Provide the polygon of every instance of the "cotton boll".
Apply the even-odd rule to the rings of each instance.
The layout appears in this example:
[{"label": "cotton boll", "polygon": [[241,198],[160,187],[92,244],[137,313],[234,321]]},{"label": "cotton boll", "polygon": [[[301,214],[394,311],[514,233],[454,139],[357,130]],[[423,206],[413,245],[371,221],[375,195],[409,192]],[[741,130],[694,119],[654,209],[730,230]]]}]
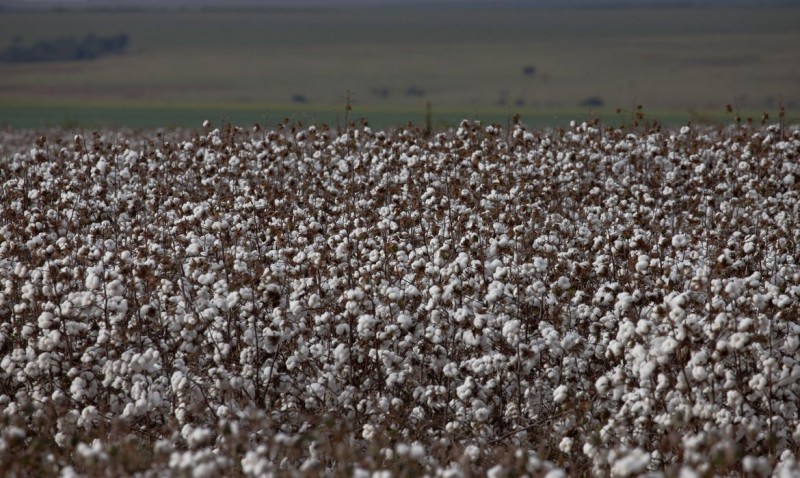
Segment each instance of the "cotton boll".
[{"label": "cotton boll", "polygon": [[100,287],[101,283],[101,279],[93,273],[89,273],[86,277],[85,282],[85,286],[87,291],[92,291],[96,290]]},{"label": "cotton boll", "polygon": [[502,465],[498,464],[487,470],[486,474],[487,478],[502,478],[507,476],[507,472],[506,468]]},{"label": "cotton boll", "polygon": [[502,328],[502,333],[505,338],[511,345],[515,346],[519,341],[520,321],[516,319],[507,321]]},{"label": "cotton boll", "polygon": [[487,407],[482,407],[475,410],[474,415],[475,419],[480,422],[484,422],[488,419],[490,415],[490,411]]},{"label": "cotton boll", "polygon": [[684,234],[680,234],[673,236],[671,243],[673,247],[678,249],[683,248],[687,246],[689,242],[689,237]]},{"label": "cotton boll", "polygon": [[21,334],[23,338],[27,339],[31,337],[35,332],[35,331],[34,327],[29,324],[25,324],[22,328]]},{"label": "cotton boll", "polygon": [[413,322],[410,316],[402,313],[397,316],[396,323],[404,330],[408,330],[413,326]]},{"label": "cotton boll", "polygon": [[[212,431],[207,428],[203,427],[197,427],[199,428],[192,429],[188,435],[189,436],[185,436],[188,446],[192,449],[199,447],[206,444],[210,441],[213,436]],[[190,425],[185,425],[184,430],[185,428]]]},{"label": "cotton boll", "polygon": [[136,416],[136,408],[134,403],[127,403],[124,408],[121,414],[121,417],[130,419]]},{"label": "cotton boll", "polygon": [[557,287],[563,291],[569,290],[571,286],[571,282],[569,278],[565,276],[561,276],[557,281]]},{"label": "cotton boll", "polygon": [[789,355],[794,354],[797,350],[800,345],[800,337],[797,335],[788,335],[785,340],[783,346],[781,347],[783,351]]},{"label": "cotton boll", "polygon": [[746,346],[749,341],[749,334],[745,333],[738,332],[731,335],[729,343],[731,347],[732,347],[736,350],[741,350]]},{"label": "cotton boll", "polygon": [[456,387],[456,393],[459,399],[463,401],[467,400],[472,396],[472,392],[474,385],[472,377],[467,377],[466,381],[462,384]]},{"label": "cotton boll", "polygon": [[620,459],[616,460],[612,466],[611,475],[615,477],[625,477],[638,475],[646,470],[650,462],[650,455],[645,451],[639,448],[636,448],[627,455]]},{"label": "cotton boll", "polygon": [[708,376],[708,371],[704,366],[700,365],[696,365],[691,368],[691,372],[694,379],[698,381],[704,381]]},{"label": "cotton boll", "polygon": [[41,313],[38,319],[38,327],[43,330],[49,329],[53,325],[54,317],[52,313],[46,311]]},{"label": "cotton boll", "polygon": [[377,435],[377,431],[373,424],[368,423],[363,425],[362,430],[362,437],[368,441],[372,441]]},{"label": "cotton boll", "polygon": [[638,273],[643,273],[648,270],[650,263],[650,259],[648,255],[644,254],[639,254],[635,267]]},{"label": "cotton boll", "polygon": [[7,374],[11,375],[16,367],[16,363],[12,360],[10,356],[5,355],[0,362],[0,366]]},{"label": "cotton boll", "polygon": [[475,445],[469,445],[464,449],[463,456],[472,462],[476,461],[480,458],[481,452],[480,448]]},{"label": "cotton boll", "polygon": [[554,403],[561,403],[565,401],[569,396],[569,388],[565,385],[561,385],[554,390],[553,395],[553,399]]},{"label": "cotton boll", "polygon": [[605,376],[600,376],[595,382],[595,387],[597,391],[598,391],[600,395],[605,395],[609,388],[610,382],[609,378]]},{"label": "cotton boll", "polygon": [[32,379],[37,378],[41,374],[41,370],[37,362],[28,362],[23,369],[26,376]]},{"label": "cotton boll", "polygon": [[558,447],[562,452],[566,454],[570,454],[572,452],[572,448],[574,444],[574,440],[572,438],[568,437],[564,437],[560,442]]},{"label": "cotton boll", "polygon": [[788,307],[794,302],[792,298],[784,294],[781,294],[776,298],[772,301],[775,306],[781,309]]}]

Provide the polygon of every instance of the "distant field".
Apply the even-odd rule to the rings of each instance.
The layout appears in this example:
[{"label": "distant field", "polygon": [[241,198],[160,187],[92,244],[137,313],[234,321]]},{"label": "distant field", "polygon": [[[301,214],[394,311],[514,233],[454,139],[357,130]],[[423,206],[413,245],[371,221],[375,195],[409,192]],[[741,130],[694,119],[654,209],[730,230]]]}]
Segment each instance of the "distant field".
[{"label": "distant field", "polygon": [[[694,110],[708,118],[718,117],[726,103],[737,102],[744,110],[775,112],[781,95],[791,114],[800,104],[800,33],[800,8],[776,8],[500,10],[409,9],[240,11],[236,12],[139,12],[5,13],[0,16],[0,48],[17,36],[28,42],[71,35],[128,33],[131,43],[128,54],[89,62],[22,65],[0,64],[0,124],[19,126],[46,124],[196,124],[197,117],[219,115],[248,122],[263,118],[265,112],[333,122],[344,109],[348,89],[356,116],[365,115],[380,124],[423,120],[426,101],[433,103],[434,121],[448,122],[451,114],[506,118],[517,111],[534,120],[561,118],[565,115],[610,115],[618,107],[630,109],[635,102],[678,122],[693,118]],[[534,68],[533,74],[523,74],[526,65]]]}]

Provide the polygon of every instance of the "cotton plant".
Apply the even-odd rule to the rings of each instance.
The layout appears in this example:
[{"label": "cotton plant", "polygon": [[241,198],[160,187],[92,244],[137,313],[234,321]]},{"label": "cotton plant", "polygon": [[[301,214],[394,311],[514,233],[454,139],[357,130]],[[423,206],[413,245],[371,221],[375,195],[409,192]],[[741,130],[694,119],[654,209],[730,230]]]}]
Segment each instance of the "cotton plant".
[{"label": "cotton plant", "polygon": [[517,122],[506,128],[465,121],[452,130],[429,135],[412,127],[379,133],[364,125],[342,128],[282,124],[270,131],[204,125],[200,131],[137,133],[126,131],[85,136],[6,134],[0,166],[0,315],[0,463],[5,471],[63,475],[140,474],[215,476],[227,473],[333,475],[349,469],[357,476],[420,475],[635,476],[650,473],[790,476],[798,470],[800,362],[800,270],[797,262],[800,132],[776,126],[627,131],[583,122],[558,131],[530,131]]}]

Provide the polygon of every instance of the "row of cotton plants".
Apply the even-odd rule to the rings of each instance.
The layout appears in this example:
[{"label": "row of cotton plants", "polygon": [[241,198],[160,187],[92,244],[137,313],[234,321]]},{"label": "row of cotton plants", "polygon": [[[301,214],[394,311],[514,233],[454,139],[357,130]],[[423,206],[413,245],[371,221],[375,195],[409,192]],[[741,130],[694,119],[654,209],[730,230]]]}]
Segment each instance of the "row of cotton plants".
[{"label": "row of cotton plants", "polygon": [[5,476],[262,476],[266,475],[403,476],[621,476],[798,475],[800,467],[800,133],[780,126],[628,131],[584,123],[548,133],[464,122],[455,130],[432,135],[411,127],[384,134],[360,125],[341,130],[285,124],[272,131],[204,127],[195,133],[100,132],[87,137],[6,132],[0,166],[0,472]]}]

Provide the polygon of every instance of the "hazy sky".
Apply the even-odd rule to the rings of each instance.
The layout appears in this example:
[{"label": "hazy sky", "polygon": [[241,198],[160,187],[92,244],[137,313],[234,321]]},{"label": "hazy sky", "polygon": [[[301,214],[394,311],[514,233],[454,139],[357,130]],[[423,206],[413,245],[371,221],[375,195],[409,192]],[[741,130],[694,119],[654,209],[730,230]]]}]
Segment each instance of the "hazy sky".
[{"label": "hazy sky", "polygon": [[411,4],[418,5],[439,6],[451,4],[467,4],[487,7],[508,6],[555,7],[591,6],[622,6],[665,5],[770,5],[774,4],[791,5],[800,5],[800,0],[490,0],[483,1],[473,0],[0,0],[0,6],[11,8],[39,8],[51,6],[83,8],[90,7],[152,7],[156,8],[183,7],[217,7],[232,6],[277,7],[359,6],[407,5]]}]

